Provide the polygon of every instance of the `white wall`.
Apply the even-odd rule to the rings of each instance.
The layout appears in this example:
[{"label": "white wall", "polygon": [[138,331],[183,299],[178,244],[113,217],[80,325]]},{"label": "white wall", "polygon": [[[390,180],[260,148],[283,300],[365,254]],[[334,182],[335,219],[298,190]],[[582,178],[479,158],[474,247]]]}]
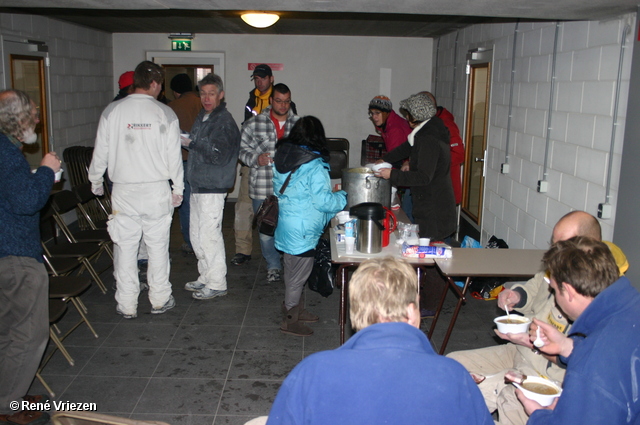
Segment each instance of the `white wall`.
[{"label": "white wall", "polygon": [[50,71],[51,115],[53,130],[51,144],[61,157],[65,147],[77,145],[90,146],[94,144],[99,118],[102,111],[115,95],[112,85],[113,77],[112,51],[111,46],[112,41],[111,34],[35,15],[9,14],[0,14],[0,33],[4,36],[22,37],[45,42],[49,48],[49,54],[51,61]]},{"label": "white wall", "polygon": [[[493,234],[505,240],[513,248],[547,248],[553,226],[561,216],[572,210],[584,210],[596,216],[598,204],[605,202],[606,185],[621,37],[627,23],[632,29],[627,38],[627,45],[632,45],[636,18],[634,14],[606,21],[565,22],[560,24],[556,70],[556,87],[553,101],[551,138],[548,160],[548,193],[537,193],[537,180],[542,179],[550,90],[552,56],[554,41],[555,23],[521,23],[518,29],[516,49],[516,66],[509,152],[505,151],[515,24],[497,24],[475,25],[442,37],[436,54],[438,61],[436,95],[441,105],[450,108],[452,96],[455,88],[453,112],[458,123],[463,123],[466,76],[464,72],[467,50],[479,47],[493,48],[493,69],[488,139],[487,173],[483,217],[483,240]],[[615,135],[610,201],[613,206],[612,219],[600,220],[604,239],[611,240],[614,228],[632,49],[625,50],[617,125]],[[510,173],[501,175],[499,168],[509,154]],[[456,35],[458,39],[457,54],[454,61]],[[455,82],[452,76],[454,64],[457,68]]]},{"label": "white wall", "polygon": [[[226,65],[225,74],[225,87],[227,106],[239,125],[243,120],[243,109],[253,85],[247,63],[284,63],[284,71],[274,71],[275,81],[287,84],[292,91],[292,96],[300,115],[316,115],[323,123],[328,137],[345,137],[351,142],[351,166],[359,165],[361,140],[374,133],[373,126],[367,116],[368,102],[381,91],[381,69],[391,69],[390,93],[384,93],[390,96],[396,109],[399,101],[418,91],[430,89],[431,75],[432,40],[421,38],[304,36],[276,35],[241,35],[197,34],[192,46],[192,52],[212,51],[224,52]],[[113,34],[114,85],[120,73],[133,69],[144,58],[147,51],[170,50],[169,34]]]}]

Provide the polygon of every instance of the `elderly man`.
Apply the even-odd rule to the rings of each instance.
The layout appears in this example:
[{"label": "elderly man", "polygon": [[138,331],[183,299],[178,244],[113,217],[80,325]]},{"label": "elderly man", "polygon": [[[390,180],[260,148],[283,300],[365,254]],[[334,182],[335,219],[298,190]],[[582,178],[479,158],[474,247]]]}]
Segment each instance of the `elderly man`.
[{"label": "elderly man", "polygon": [[192,297],[198,300],[206,300],[226,295],[227,291],[225,250],[222,232],[222,220],[225,200],[228,190],[234,185],[235,171],[240,143],[240,134],[236,123],[226,108],[226,103],[222,101],[225,95],[222,79],[218,75],[208,74],[199,83],[202,108],[191,129],[190,138],[183,138],[183,145],[190,151],[187,172],[187,179],[191,187],[190,235],[192,246],[198,260],[199,276],[197,280],[185,284],[185,289],[193,292]]},{"label": "elderly man", "polygon": [[467,372],[458,363],[436,354],[426,336],[420,329],[420,313],[418,307],[418,281],[414,269],[405,261],[388,257],[363,262],[351,278],[349,294],[351,324],[359,331],[338,349],[313,354],[302,361],[284,381],[270,412],[267,424],[370,424],[493,424],[492,419],[475,384]]},{"label": "elderly man", "polygon": [[[108,230],[115,247],[114,271],[117,287],[115,297],[118,304],[117,312],[127,319],[136,318],[140,287],[137,266],[137,255],[141,240],[146,244],[149,258],[147,276],[152,314],[162,314],[175,306],[169,275],[170,268],[169,253],[170,228],[174,207],[181,205],[183,189],[183,169],[180,151],[180,137],[178,120],[171,108],[155,100],[162,88],[165,73],[160,66],[150,61],[144,61],[137,66],[134,72],[134,92],[121,101],[111,103],[104,111],[100,119],[94,152],[89,172],[93,193],[103,195],[103,176],[107,168],[113,184],[112,202],[113,214],[108,223]],[[169,184],[170,179],[173,185],[173,191]]]},{"label": "elderly man", "polygon": [[41,161],[38,169],[33,173],[22,153],[22,144],[34,144],[37,140],[35,127],[39,120],[35,105],[24,92],[16,90],[0,91],[0,155],[2,162],[0,169],[0,221],[2,228],[0,235],[0,334],[0,423],[40,425],[49,422],[49,414],[39,411],[19,410],[10,407],[10,402],[32,401],[44,401],[41,396],[25,396],[35,375],[49,338],[48,303],[48,277],[43,261],[39,227],[40,211],[47,202],[54,180],[54,175],[60,168],[61,161],[54,152],[47,153]]},{"label": "elderly man", "polygon": [[640,424],[640,399],[637,392],[640,387],[640,375],[638,371],[640,347],[640,294],[625,277],[619,277],[619,271],[610,249],[603,243],[587,237],[576,237],[566,241],[556,243],[542,258],[550,277],[550,286],[557,304],[573,323],[570,335],[565,335],[550,324],[537,320],[530,331],[534,335],[538,326],[542,329],[541,336],[545,345],[539,348],[549,355],[559,355],[559,361],[567,365],[566,379],[563,384],[563,392],[557,402],[546,408],[527,398],[518,390],[517,395],[530,417],[527,424]]},{"label": "elderly man", "polygon": [[[274,85],[271,101],[271,106],[266,107],[262,113],[245,122],[242,129],[241,145],[239,159],[250,168],[249,179],[249,196],[252,200],[253,210],[257,211],[264,199],[273,194],[272,165],[276,142],[282,138],[288,136],[294,124],[299,118],[292,110],[291,91],[284,83]],[[279,253],[275,247],[275,242],[272,236],[260,234],[260,243],[263,256],[267,264],[267,282],[272,283],[281,280],[282,267]]]},{"label": "elderly man", "polygon": [[[479,385],[490,411],[498,410],[499,424],[526,424],[527,416],[516,397],[513,386],[505,384],[504,373],[510,369],[516,369],[522,373],[534,375],[541,373],[553,379],[562,382],[566,370],[556,364],[556,358],[535,350],[529,339],[527,334],[502,334],[496,331],[499,337],[512,343],[479,349],[455,352],[448,355],[462,364],[481,381]],[[562,332],[566,333],[570,326],[568,318],[556,305],[545,279],[545,272],[541,271],[524,284],[517,284],[501,292],[498,299],[498,307],[503,308],[515,309],[529,317],[534,317],[552,324]],[[597,240],[601,239],[600,223],[591,215],[582,211],[573,211],[562,217],[554,228],[552,238],[553,243],[569,239],[575,236],[588,236]],[[619,260],[621,275],[628,266],[623,253],[614,245],[610,243],[610,249]]]}]

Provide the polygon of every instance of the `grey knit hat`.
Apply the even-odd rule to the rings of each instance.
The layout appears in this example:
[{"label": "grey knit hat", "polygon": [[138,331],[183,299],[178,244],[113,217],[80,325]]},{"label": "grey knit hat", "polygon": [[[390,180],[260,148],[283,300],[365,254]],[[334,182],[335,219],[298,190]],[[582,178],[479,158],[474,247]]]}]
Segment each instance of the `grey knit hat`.
[{"label": "grey knit hat", "polygon": [[369,104],[369,109],[375,109],[379,110],[383,112],[391,112],[392,108],[392,104],[391,100],[387,97],[383,95],[378,95],[371,100]]},{"label": "grey knit hat", "polygon": [[415,120],[421,122],[429,119],[436,115],[437,111],[436,107],[429,96],[424,93],[417,93],[400,102],[400,108],[408,111]]}]

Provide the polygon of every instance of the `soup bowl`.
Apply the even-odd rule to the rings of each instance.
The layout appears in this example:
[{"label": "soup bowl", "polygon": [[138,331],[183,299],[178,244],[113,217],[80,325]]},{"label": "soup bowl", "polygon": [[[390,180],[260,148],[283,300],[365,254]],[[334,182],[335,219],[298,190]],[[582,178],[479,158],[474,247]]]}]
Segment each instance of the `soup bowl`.
[{"label": "soup bowl", "polygon": [[520,384],[514,382],[513,385],[520,389],[527,398],[537,402],[544,407],[551,405],[556,397],[560,397],[562,390],[556,383],[550,380],[539,377],[529,376]]},{"label": "soup bowl", "polygon": [[502,333],[514,333],[512,334],[521,333],[527,333],[531,322],[529,318],[522,316],[512,314],[508,316],[501,316],[494,319],[494,322],[497,326],[498,331]]}]

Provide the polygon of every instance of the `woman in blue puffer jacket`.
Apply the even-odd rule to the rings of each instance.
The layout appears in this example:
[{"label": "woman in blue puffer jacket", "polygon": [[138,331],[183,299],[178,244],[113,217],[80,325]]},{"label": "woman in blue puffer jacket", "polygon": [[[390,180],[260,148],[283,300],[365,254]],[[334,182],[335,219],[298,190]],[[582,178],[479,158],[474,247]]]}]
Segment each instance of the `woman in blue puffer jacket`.
[{"label": "woman in blue puffer jacket", "polygon": [[[305,310],[301,300],[304,286],[313,268],[316,245],[330,219],[346,206],[346,192],[342,191],[332,192],[329,174],[329,153],[327,149],[324,129],[321,122],[314,116],[305,116],[296,123],[287,138],[283,138],[277,143],[273,167],[273,183],[274,193],[279,197],[279,214],[278,225],[275,232],[275,247],[284,253],[284,266],[285,300],[282,306],[284,320],[281,325],[281,331],[298,336],[307,336],[314,333],[304,322],[317,322],[319,317]],[[289,176],[290,180],[282,194],[280,190]]]}]

